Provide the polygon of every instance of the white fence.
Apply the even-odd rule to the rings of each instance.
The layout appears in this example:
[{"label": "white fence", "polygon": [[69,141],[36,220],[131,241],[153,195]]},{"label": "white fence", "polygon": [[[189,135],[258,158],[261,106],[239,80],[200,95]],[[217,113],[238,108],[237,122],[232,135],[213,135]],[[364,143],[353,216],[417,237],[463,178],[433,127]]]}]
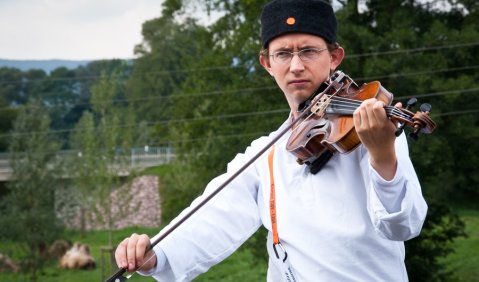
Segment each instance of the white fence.
[{"label": "white fence", "polygon": [[[172,161],[175,157],[172,147],[167,146],[163,147],[152,147],[146,146],[142,148],[131,148],[131,154],[126,158],[129,158],[128,163],[130,169],[135,169],[151,167],[166,164]],[[12,173],[12,169],[10,165],[9,157],[9,153],[0,153],[0,181],[6,181],[10,179]],[[82,153],[75,151],[61,151],[58,154],[59,159],[66,158],[73,155],[79,156]],[[115,163],[111,165],[115,166]]]}]

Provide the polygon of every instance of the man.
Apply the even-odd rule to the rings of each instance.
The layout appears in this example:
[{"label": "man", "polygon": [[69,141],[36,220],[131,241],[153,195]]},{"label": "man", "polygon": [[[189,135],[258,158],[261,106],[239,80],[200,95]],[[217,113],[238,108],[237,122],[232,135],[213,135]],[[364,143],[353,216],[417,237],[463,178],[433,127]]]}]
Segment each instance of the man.
[{"label": "man", "polygon": [[[417,236],[421,230],[427,209],[416,174],[409,158],[404,134],[395,138],[396,125],[386,117],[383,103],[375,99],[368,99],[353,113],[354,125],[362,144],[351,153],[334,155],[318,173],[311,173],[309,166],[297,164],[295,155],[285,149],[288,136],[282,137],[270,152],[261,157],[199,211],[155,247],[153,258],[145,263],[145,250],[151,240],[145,235],[133,235],[121,242],[116,251],[116,259],[119,267],[134,271],[144,263],[139,273],[153,276],[160,281],[189,281],[232,253],[263,224],[269,230],[267,246],[269,256],[268,281],[408,281],[404,261],[404,241]],[[194,206],[246,162],[298,115],[298,107],[309,98],[340,64],[344,56],[344,50],[336,42],[336,19],[330,5],[318,0],[274,0],[265,6],[261,15],[263,49],[260,56],[260,63],[274,79],[284,94],[291,109],[291,115],[277,131],[254,141],[244,154],[239,154],[229,163],[227,172],[211,181],[202,196],[191,205]]]}]

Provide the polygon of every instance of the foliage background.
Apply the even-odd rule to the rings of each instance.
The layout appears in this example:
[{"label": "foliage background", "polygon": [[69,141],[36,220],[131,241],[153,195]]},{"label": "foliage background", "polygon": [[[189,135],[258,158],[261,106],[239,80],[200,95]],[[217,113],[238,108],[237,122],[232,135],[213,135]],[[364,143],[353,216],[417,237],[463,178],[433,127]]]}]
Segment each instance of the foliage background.
[{"label": "foliage background", "polygon": [[[61,149],[78,149],[78,139],[85,127],[82,123],[90,114],[94,125],[112,133],[109,143],[97,142],[96,152],[116,152],[118,148],[168,145],[175,149],[177,160],[162,177],[164,184],[163,221],[167,222],[199,195],[210,179],[225,170],[226,164],[235,154],[244,150],[252,140],[273,130],[287,117],[289,112],[282,94],[258,62],[259,43],[259,13],[266,0],[165,0],[162,15],[143,24],[143,43],[134,48],[139,58],[128,62],[117,60],[95,62],[73,70],[59,68],[48,74],[41,70],[21,71],[9,68],[0,68],[0,150],[5,152],[14,141],[14,121],[28,109],[37,108],[49,116],[48,133],[60,143]],[[402,102],[413,96],[432,105],[432,116],[439,126],[432,136],[424,136],[409,149],[430,208],[422,236],[409,242],[407,262],[412,281],[445,281],[451,277],[445,267],[447,261],[440,259],[450,253],[453,239],[464,235],[464,224],[453,212],[460,207],[469,206],[476,211],[479,197],[478,182],[479,148],[475,141],[478,137],[479,89],[476,82],[479,75],[479,3],[473,0],[407,1],[405,0],[334,1],[339,22],[338,41],[346,50],[346,57],[341,69],[360,83],[378,80]],[[261,231],[246,245],[255,257],[264,258],[262,236]],[[219,15],[217,21],[207,26],[201,24],[192,11],[202,11]],[[0,191],[3,212],[11,208],[10,196],[15,194],[13,186]],[[116,91],[108,97],[110,89],[101,87],[106,83],[114,83]],[[368,8],[360,12],[357,4],[365,4]],[[32,100],[40,101],[40,105],[26,104]],[[106,111],[111,112],[110,118],[102,119]],[[35,134],[33,129],[22,134]],[[78,171],[72,166],[65,169]]]}]

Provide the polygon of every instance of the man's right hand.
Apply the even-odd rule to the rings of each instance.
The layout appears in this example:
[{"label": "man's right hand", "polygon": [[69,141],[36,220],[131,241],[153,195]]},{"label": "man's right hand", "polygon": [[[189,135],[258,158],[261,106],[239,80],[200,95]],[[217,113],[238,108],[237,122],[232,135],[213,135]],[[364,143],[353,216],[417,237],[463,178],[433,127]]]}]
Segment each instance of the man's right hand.
[{"label": "man's right hand", "polygon": [[129,272],[142,271],[147,272],[153,269],[156,265],[157,261],[156,255],[153,250],[150,250],[150,239],[146,234],[139,235],[134,233],[129,237],[124,239],[118,246],[115,252],[115,256],[116,262],[119,268],[124,268]]}]

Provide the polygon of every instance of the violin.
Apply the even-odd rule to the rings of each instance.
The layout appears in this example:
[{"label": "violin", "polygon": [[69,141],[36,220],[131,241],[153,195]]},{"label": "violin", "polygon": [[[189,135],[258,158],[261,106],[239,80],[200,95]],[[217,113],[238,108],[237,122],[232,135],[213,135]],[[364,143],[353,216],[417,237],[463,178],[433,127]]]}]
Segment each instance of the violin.
[{"label": "violin", "polygon": [[391,105],[394,96],[377,81],[365,83],[359,87],[349,76],[340,71],[336,71],[328,81],[324,83],[316,93],[312,95],[312,99],[300,105],[300,112],[308,111],[308,115],[301,115],[302,119],[296,127],[294,127],[286,145],[286,149],[295,155],[299,164],[308,164],[312,173],[317,173],[336,152],[343,153],[351,152],[360,144],[360,140],[355,130],[352,115],[364,100],[374,98],[384,102],[386,114],[392,122],[400,124],[395,135],[397,136],[401,134],[406,125],[413,129],[409,136],[414,140],[418,140],[418,133],[431,134],[436,127],[436,123],[428,116],[432,106],[428,104],[422,104],[419,111],[415,113],[409,110],[416,104],[417,99],[413,98],[408,101],[406,108],[398,108]]}]

